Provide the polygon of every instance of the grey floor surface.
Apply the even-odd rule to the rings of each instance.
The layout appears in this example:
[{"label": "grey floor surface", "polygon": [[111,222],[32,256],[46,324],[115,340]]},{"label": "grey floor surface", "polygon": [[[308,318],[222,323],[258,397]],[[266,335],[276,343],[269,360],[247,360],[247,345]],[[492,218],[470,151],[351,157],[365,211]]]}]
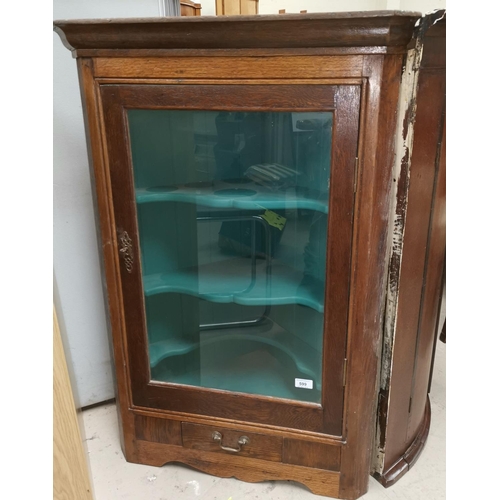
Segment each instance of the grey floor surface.
[{"label": "grey floor surface", "polygon": [[[84,411],[83,415],[95,500],[195,500],[256,500],[260,499],[277,500],[310,500],[327,498],[314,495],[302,485],[292,482],[273,481],[260,483],[247,483],[233,479],[216,478],[184,466],[171,464],[158,468],[126,463],[120,448],[115,405],[105,405]],[[385,489],[371,477],[368,493],[361,498],[368,500],[436,500],[445,498],[445,443],[446,421],[445,417],[446,391],[445,384],[446,346],[438,341],[430,400],[432,411],[430,433],[426,445],[417,463],[399,482],[389,489]]]}]

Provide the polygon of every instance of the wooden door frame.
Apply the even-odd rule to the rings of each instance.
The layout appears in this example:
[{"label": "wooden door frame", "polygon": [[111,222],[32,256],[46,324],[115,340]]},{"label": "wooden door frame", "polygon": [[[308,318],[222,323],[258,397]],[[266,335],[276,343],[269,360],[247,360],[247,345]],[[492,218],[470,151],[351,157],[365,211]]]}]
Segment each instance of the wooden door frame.
[{"label": "wooden door frame", "polygon": [[[320,84],[298,85],[225,85],[223,80],[217,85],[131,85],[104,85],[100,87],[108,155],[108,174],[110,178],[117,237],[125,231],[131,238],[135,260],[133,267],[128,266],[122,258],[120,265],[120,277],[122,285],[122,309],[125,320],[126,362],[131,383],[132,407],[144,410],[155,409],[199,415],[322,433],[340,437],[342,433],[343,375],[347,329],[351,248],[354,201],[354,179],[358,140],[360,85],[344,85],[336,86]],[[255,395],[229,393],[225,391],[151,381],[148,355],[146,321],[139,246],[139,239],[131,155],[126,116],[126,109],[187,109],[262,111],[333,111],[332,154],[330,201],[327,232],[334,237],[335,244],[328,244],[327,255],[324,337],[323,344],[322,405]]]}]

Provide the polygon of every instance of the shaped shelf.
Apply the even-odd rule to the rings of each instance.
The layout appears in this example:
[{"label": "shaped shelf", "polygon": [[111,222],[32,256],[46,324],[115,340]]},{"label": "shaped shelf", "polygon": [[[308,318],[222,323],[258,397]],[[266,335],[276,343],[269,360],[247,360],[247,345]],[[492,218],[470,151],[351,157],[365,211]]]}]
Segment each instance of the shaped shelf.
[{"label": "shaped shelf", "polygon": [[[280,366],[293,364],[293,368],[289,370],[280,370],[281,374],[286,373],[292,373],[314,381],[314,389],[321,390],[321,383],[318,359],[320,354],[303,341],[292,335],[283,331],[267,333],[242,333],[234,331],[223,333],[202,334],[199,343],[188,339],[170,339],[153,343],[149,347],[150,364],[153,370],[164,360],[168,358],[190,354],[198,350],[208,349],[217,346],[217,351],[226,353],[228,359],[241,360],[241,357],[256,354],[261,357],[267,353],[279,362]],[[221,366],[226,364],[219,362],[215,359],[211,362],[206,359],[204,365],[204,377],[208,374],[208,379],[204,385],[209,387],[218,388],[240,392],[256,392],[265,395],[270,390],[265,388],[265,380],[269,381],[280,377],[264,378],[261,385],[255,379],[262,375],[254,363],[250,364],[251,370],[246,369],[243,362],[239,362],[240,368],[242,372],[241,376],[232,375],[226,379]],[[166,376],[164,381],[192,385],[200,385],[194,380],[200,375],[197,372]],[[262,362],[262,368],[271,366],[270,362]],[[251,390],[242,390],[246,382]],[[211,363],[214,372],[209,375]]]},{"label": "shaped shelf", "polygon": [[[321,313],[324,313],[324,288],[322,283],[306,286],[302,284],[304,276],[302,272],[280,263],[273,262],[269,284],[266,275],[266,266],[264,261],[258,261],[256,268],[256,278],[253,287],[247,260],[239,258],[235,258],[191,268],[144,276],[143,286],[146,297],[162,293],[183,293],[198,297],[208,301],[219,303],[233,303],[250,306],[298,304],[309,307]],[[219,278],[224,275],[223,281]]]},{"label": "shaped shelf", "polygon": [[230,208],[247,210],[274,209],[308,209],[328,214],[328,200],[321,200],[308,198],[297,193],[291,189],[287,191],[272,191],[254,183],[235,184],[230,182],[216,181],[217,182],[198,183],[176,186],[164,186],[136,189],[136,200],[137,204],[161,202],[185,202],[213,208],[226,209]]}]

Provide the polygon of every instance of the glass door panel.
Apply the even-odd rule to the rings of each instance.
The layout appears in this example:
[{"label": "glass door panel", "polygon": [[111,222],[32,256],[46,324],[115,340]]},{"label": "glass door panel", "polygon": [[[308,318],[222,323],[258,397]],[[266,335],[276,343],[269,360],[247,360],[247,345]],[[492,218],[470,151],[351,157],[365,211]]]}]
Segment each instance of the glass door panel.
[{"label": "glass door panel", "polygon": [[333,116],[332,112],[243,112],[176,110],[129,109],[127,113],[132,157],[141,258],[151,380],[320,403],[321,399],[326,250]]}]

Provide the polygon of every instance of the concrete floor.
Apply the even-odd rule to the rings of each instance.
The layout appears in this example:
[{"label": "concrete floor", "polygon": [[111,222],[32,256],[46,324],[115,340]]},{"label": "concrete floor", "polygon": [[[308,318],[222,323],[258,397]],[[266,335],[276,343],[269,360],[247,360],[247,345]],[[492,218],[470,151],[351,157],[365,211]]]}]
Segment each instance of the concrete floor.
[{"label": "concrete floor", "polygon": [[[260,483],[247,483],[233,479],[219,479],[184,466],[171,464],[158,468],[126,463],[120,448],[115,405],[106,405],[83,411],[83,417],[94,490],[95,500],[189,500],[255,500],[259,499],[278,500],[313,500],[327,497],[315,496],[300,484],[288,481],[272,481]],[[385,489],[374,479],[370,477],[369,491],[363,498],[367,500],[434,500],[445,499],[445,411],[446,397],[445,384],[446,346],[438,341],[432,387],[430,396],[432,408],[431,426],[427,443],[417,463],[399,482],[389,489]]]}]

